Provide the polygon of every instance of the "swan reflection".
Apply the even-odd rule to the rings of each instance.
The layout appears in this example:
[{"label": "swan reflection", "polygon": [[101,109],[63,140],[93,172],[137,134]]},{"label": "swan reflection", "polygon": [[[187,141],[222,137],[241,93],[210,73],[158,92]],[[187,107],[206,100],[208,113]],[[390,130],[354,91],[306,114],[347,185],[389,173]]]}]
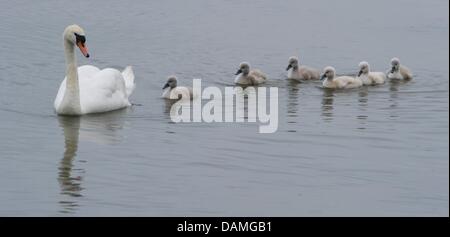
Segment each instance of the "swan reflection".
[{"label": "swan reflection", "polygon": [[[289,118],[294,118],[298,117],[298,110],[299,102],[298,104],[299,93],[300,83],[297,82],[293,80],[289,80],[287,90],[288,90],[288,94],[287,115]],[[294,120],[288,121],[288,123],[296,123],[296,119],[292,119]]]},{"label": "swan reflection", "polygon": [[361,88],[358,94],[359,95],[358,100],[358,107],[360,112],[358,116],[357,114],[357,120],[359,121],[359,125],[361,125],[356,129],[366,129],[368,114],[367,116],[368,98],[368,87],[364,87],[362,88]]},{"label": "swan reflection", "polygon": [[333,119],[333,106],[335,94],[335,92],[333,89],[329,89],[325,88],[323,90],[322,107],[322,116],[325,122],[326,121],[332,121]]},{"label": "swan reflection", "polygon": [[78,160],[79,164],[75,162],[79,146],[79,141],[86,142],[92,142],[98,144],[114,144],[121,141],[118,131],[123,128],[125,119],[126,109],[116,111],[97,115],[88,115],[80,117],[72,117],[58,116],[59,125],[63,132],[64,136],[64,152],[58,168],[58,182],[60,186],[60,199],[59,203],[61,207],[59,213],[75,213],[79,207],[79,201],[83,196],[83,179],[85,172],[82,163],[89,162],[86,160]]}]

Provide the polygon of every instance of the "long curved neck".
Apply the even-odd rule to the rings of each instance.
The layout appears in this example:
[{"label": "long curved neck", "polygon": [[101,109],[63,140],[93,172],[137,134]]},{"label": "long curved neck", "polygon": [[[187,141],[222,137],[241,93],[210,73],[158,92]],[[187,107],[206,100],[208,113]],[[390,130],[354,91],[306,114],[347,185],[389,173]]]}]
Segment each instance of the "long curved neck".
[{"label": "long curved neck", "polygon": [[63,99],[62,104],[67,111],[64,112],[67,114],[79,114],[81,113],[79,85],[78,78],[77,68],[77,64],[74,49],[74,44],[66,40],[64,42],[64,47],[66,63],[66,87],[65,94]]}]

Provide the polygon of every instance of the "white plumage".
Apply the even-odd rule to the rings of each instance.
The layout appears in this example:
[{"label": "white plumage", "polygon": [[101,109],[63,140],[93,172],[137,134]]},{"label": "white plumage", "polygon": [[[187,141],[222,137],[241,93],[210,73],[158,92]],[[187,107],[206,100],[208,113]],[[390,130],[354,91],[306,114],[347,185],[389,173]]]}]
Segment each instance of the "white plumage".
[{"label": "white plumage", "polygon": [[108,68],[101,70],[94,66],[88,65],[77,67],[74,49],[76,44],[85,56],[89,57],[85,43],[84,31],[78,25],[70,25],[65,30],[63,35],[64,41],[66,61],[66,77],[61,84],[58,93],[54,102],[54,108],[57,114],[62,115],[81,115],[85,114],[106,112],[123,108],[131,105],[128,99],[135,88],[134,78],[134,74],[131,66],[126,67],[122,73],[116,69]]}]

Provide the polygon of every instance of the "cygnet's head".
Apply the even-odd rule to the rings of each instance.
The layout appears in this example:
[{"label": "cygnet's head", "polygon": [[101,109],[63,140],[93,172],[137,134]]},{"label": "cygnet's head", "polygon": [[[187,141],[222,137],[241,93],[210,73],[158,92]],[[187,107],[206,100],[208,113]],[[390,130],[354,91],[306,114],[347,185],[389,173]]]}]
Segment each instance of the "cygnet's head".
[{"label": "cygnet's head", "polygon": [[286,71],[287,71],[292,68],[296,69],[298,66],[299,61],[297,57],[293,56],[289,58],[288,65],[286,69]]},{"label": "cygnet's head", "polygon": [[84,31],[80,26],[73,24],[75,25],[70,25],[64,30],[63,37],[65,43],[70,43],[68,44],[76,45],[80,50],[83,55],[88,58],[89,56],[88,50],[86,44],[86,39]]},{"label": "cygnet's head", "polygon": [[335,74],[335,68],[330,66],[326,66],[328,67],[325,67],[323,71],[323,75],[321,76],[321,80],[325,79],[326,78],[332,80],[334,78]]},{"label": "cygnet's head", "polygon": [[177,77],[172,75],[173,76],[169,76],[167,81],[163,88],[163,90],[169,87],[172,89],[176,87],[177,87]]},{"label": "cygnet's head", "polygon": [[368,63],[369,62],[363,61],[359,63],[359,70],[358,77],[362,75],[363,74],[368,74],[370,70],[370,67]]},{"label": "cygnet's head", "polygon": [[400,60],[397,58],[392,58],[391,61],[391,73],[393,73],[399,70],[400,64]]},{"label": "cygnet's head", "polygon": [[250,71],[250,64],[246,62],[242,62],[239,66],[239,68],[235,75],[238,75],[242,73],[245,75],[248,75]]}]

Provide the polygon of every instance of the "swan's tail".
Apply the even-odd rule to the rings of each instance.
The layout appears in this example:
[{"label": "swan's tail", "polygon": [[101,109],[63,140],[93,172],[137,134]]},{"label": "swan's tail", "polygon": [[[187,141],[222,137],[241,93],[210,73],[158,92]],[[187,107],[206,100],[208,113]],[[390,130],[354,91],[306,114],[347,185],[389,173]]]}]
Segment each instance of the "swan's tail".
[{"label": "swan's tail", "polygon": [[123,77],[125,81],[126,90],[128,98],[131,95],[135,88],[135,84],[134,80],[135,78],[134,73],[132,67],[133,66],[127,66],[122,72]]}]

